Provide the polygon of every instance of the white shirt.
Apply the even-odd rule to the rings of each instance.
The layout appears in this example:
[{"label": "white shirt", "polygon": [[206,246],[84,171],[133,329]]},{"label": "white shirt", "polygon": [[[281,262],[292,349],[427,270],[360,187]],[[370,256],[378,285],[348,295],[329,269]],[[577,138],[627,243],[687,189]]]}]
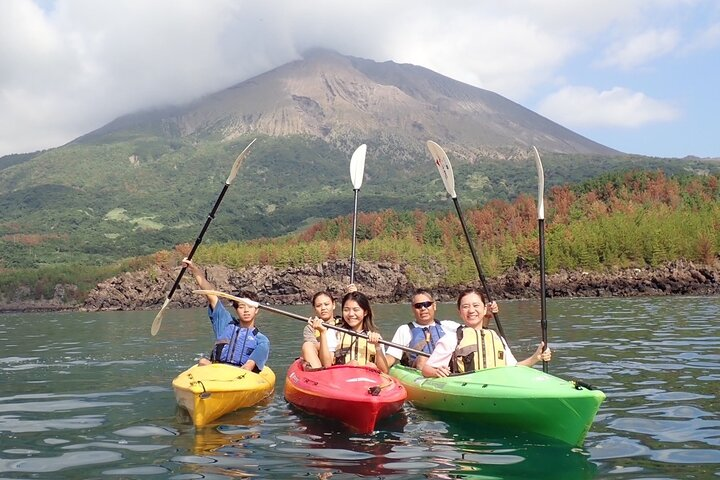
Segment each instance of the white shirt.
[{"label": "white shirt", "polygon": [[338,335],[342,332],[332,329],[328,328],[326,334],[325,334],[327,346],[330,353],[334,353],[337,347],[338,339]]},{"label": "white shirt", "polygon": [[[425,364],[435,368],[444,366],[448,366],[452,356],[457,347],[458,340],[456,335],[444,335],[436,345],[431,355]],[[506,342],[504,338],[501,337],[505,351],[505,360],[507,366],[515,366],[517,362]]]},{"label": "white shirt", "polygon": [[[397,328],[391,343],[408,346],[412,340],[411,330],[408,324],[404,324]],[[441,340],[450,334],[454,334],[460,326],[460,324],[454,321],[448,320],[442,320],[438,322],[445,333]],[[402,359],[403,351],[396,347],[389,346],[387,349],[387,355],[391,356],[398,360]],[[422,328],[435,325],[434,322],[429,325],[422,325],[413,321],[412,324],[416,327]]]}]

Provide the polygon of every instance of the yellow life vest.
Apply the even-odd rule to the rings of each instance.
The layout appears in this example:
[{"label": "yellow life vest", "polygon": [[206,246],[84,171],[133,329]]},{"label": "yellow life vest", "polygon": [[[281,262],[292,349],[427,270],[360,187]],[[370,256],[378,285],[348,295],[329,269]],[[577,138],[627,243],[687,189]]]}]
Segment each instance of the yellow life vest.
[{"label": "yellow life vest", "polygon": [[339,340],[334,355],[334,364],[339,365],[347,364],[354,360],[361,366],[371,362],[375,363],[376,354],[375,345],[369,342],[364,338],[347,334],[341,331]]},{"label": "yellow life vest", "polygon": [[500,337],[494,330],[486,329],[477,330],[469,327],[459,327],[457,330],[458,344],[452,356],[449,367],[452,373],[463,373],[470,372],[486,368],[491,368],[506,365],[505,354],[505,346]]}]

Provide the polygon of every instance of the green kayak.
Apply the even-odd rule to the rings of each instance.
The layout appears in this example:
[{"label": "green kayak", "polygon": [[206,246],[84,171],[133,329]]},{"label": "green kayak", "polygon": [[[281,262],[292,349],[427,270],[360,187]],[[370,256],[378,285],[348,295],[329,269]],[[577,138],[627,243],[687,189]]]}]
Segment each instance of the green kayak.
[{"label": "green kayak", "polygon": [[542,372],[533,368],[521,366],[499,367],[442,378],[426,378],[416,369],[395,365],[389,372],[404,385],[408,393],[408,399],[415,407],[445,414],[461,415],[462,422],[471,422],[485,426],[533,433],[556,439],[574,446],[581,446],[601,403],[605,398],[604,393]]}]

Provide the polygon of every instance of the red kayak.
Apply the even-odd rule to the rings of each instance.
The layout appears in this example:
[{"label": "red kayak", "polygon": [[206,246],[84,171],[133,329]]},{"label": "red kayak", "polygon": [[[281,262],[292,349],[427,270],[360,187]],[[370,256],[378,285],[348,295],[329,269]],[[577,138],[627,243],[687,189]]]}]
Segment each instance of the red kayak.
[{"label": "red kayak", "polygon": [[398,381],[374,368],[359,366],[336,365],[331,367],[307,371],[303,369],[302,360],[297,359],[288,369],[284,391],[286,400],[299,409],[315,415],[340,421],[358,433],[370,433],[374,431],[376,422],[397,412],[401,409],[407,396],[406,390]]}]

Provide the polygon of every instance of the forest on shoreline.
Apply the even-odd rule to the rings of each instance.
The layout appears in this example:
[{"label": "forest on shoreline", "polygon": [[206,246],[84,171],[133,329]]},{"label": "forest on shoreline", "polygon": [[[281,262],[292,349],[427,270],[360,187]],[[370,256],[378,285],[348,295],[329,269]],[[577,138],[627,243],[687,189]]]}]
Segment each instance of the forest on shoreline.
[{"label": "forest on shoreline", "polygon": [[[546,193],[545,206],[546,269],[549,276],[561,272],[607,272],[628,269],[653,269],[680,260],[715,268],[720,250],[720,183],[717,175],[693,175],[668,177],[661,171],[627,171],[605,175],[577,186],[554,186]],[[449,210],[445,213],[386,210],[358,215],[356,256],[358,260],[403,265],[408,282],[430,288],[444,289],[474,282],[478,275],[456,212]],[[158,271],[177,268],[180,258],[190,250],[190,244],[182,244],[171,249],[105,266],[69,266],[40,269],[0,271],[0,291],[5,309],[23,305],[52,305],[56,308],[80,306],[100,282],[130,272],[152,276]],[[351,254],[352,216],[343,216],[317,223],[300,233],[272,239],[202,244],[194,258],[203,265],[220,265],[236,270],[253,266],[296,267],[349,259]],[[465,219],[485,273],[490,278],[502,276],[520,263],[535,271],[539,265],[538,225],[535,199],[523,194],[512,202],[493,200],[482,206],[465,206]]]}]

